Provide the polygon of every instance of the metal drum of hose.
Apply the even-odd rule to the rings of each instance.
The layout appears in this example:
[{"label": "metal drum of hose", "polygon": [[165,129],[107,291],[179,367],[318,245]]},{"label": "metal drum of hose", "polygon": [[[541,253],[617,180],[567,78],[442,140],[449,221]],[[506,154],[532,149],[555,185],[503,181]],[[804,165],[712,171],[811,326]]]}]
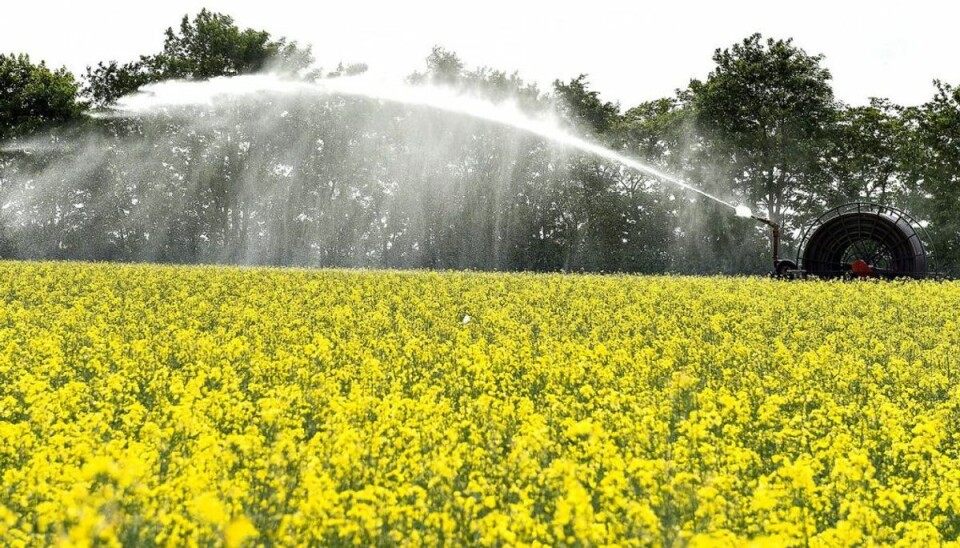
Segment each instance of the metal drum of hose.
[{"label": "metal drum of hose", "polygon": [[928,271],[927,254],[921,239],[907,218],[894,212],[882,211],[861,211],[844,212],[822,222],[809,236],[802,251],[802,268],[809,274],[822,277],[840,277],[849,273],[851,264],[858,260],[866,262],[879,275],[885,277],[906,277],[917,278],[926,276]]}]

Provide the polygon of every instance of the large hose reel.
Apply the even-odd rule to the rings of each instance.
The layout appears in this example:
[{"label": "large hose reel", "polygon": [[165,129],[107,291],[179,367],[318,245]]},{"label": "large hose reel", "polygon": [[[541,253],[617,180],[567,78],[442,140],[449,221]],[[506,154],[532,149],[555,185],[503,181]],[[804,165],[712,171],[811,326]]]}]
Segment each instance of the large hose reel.
[{"label": "large hose reel", "polygon": [[850,276],[892,278],[904,277],[913,278],[926,278],[934,268],[934,261],[924,229],[921,223],[901,210],[877,204],[856,202],[842,205],[826,212],[808,226],[801,237],[797,257],[798,268],[806,275],[829,278]]}]

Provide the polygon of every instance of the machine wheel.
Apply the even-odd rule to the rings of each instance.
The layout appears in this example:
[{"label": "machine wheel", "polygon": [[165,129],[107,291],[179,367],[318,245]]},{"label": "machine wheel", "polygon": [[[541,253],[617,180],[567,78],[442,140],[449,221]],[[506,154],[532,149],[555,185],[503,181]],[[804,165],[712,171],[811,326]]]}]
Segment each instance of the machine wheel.
[{"label": "machine wheel", "polygon": [[794,261],[787,259],[777,261],[774,273],[776,277],[784,278],[785,277],[792,277],[791,271],[797,271],[797,265]]}]

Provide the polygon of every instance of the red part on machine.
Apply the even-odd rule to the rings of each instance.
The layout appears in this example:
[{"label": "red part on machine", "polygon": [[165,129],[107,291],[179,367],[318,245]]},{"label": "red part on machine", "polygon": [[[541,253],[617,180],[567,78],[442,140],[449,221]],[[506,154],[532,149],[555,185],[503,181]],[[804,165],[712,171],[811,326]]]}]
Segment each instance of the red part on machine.
[{"label": "red part on machine", "polygon": [[876,273],[871,269],[865,261],[861,259],[858,259],[851,264],[851,270],[854,275],[864,277],[875,277]]}]

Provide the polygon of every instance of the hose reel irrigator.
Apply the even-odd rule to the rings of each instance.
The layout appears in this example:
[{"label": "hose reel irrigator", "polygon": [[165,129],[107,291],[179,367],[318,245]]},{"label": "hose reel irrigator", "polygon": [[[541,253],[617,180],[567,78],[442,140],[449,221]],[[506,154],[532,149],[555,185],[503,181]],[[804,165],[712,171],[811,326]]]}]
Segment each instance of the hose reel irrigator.
[{"label": "hose reel irrigator", "polygon": [[855,202],[836,207],[823,214],[806,227],[801,236],[795,261],[779,258],[780,226],[775,222],[756,216],[752,218],[772,228],[774,275],[784,277],[853,278],[912,278],[917,279],[931,277],[936,270],[930,241],[922,224],[900,209],[873,203]]}]

